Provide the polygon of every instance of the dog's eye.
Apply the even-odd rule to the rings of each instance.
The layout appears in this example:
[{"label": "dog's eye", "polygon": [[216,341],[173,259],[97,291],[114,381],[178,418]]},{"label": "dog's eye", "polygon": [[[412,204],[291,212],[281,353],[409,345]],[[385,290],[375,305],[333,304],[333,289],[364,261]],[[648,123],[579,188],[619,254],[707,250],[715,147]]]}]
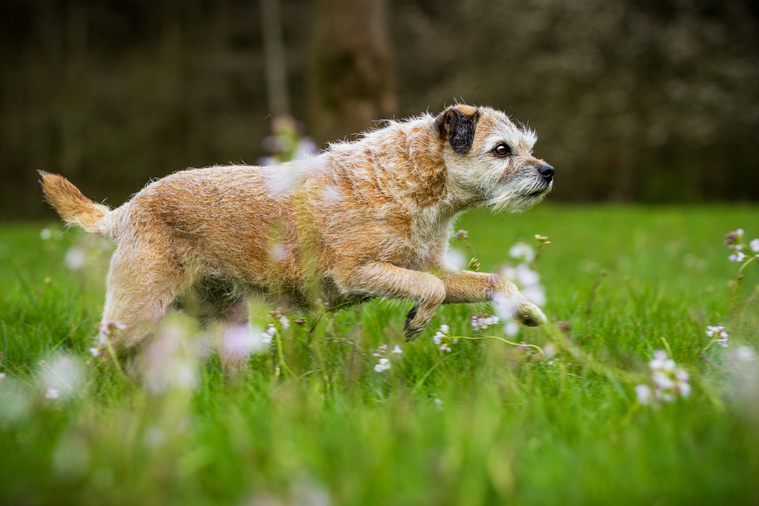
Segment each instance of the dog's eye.
[{"label": "dog's eye", "polygon": [[508,145],[504,143],[500,143],[493,149],[493,153],[498,157],[505,157],[510,155],[511,154],[511,150],[509,146]]}]

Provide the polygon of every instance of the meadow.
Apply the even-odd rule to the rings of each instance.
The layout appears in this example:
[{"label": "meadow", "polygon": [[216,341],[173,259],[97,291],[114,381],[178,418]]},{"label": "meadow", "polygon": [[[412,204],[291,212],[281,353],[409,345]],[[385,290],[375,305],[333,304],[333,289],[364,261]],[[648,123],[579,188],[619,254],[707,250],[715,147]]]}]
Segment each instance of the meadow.
[{"label": "meadow", "polygon": [[[401,328],[411,303],[379,300],[334,313],[270,315],[267,307],[256,304],[252,319],[261,332],[272,322],[272,341],[250,357],[248,370],[234,375],[223,369],[217,354],[198,352],[198,336],[183,319],[165,332],[168,345],[146,352],[143,374],[124,374],[103,347],[98,358],[90,351],[96,338],[109,245],[53,222],[0,227],[0,504],[239,504],[243,505],[718,504],[757,504],[759,494],[754,483],[759,467],[759,260],[747,265],[736,283],[740,262],[730,261],[726,233],[745,228],[745,243],[759,236],[759,208],[752,206],[635,207],[544,205],[521,215],[466,214],[456,226],[465,230],[483,270],[492,271],[515,260],[509,252],[520,239],[536,248],[536,233],[549,238],[535,264],[550,324],[513,334],[504,320],[485,329],[474,329],[471,318],[493,308],[457,305],[443,307],[420,339],[405,344]],[[451,242],[466,260],[472,254],[462,240]],[[718,330],[707,336],[709,326],[725,326],[727,341]]]}]

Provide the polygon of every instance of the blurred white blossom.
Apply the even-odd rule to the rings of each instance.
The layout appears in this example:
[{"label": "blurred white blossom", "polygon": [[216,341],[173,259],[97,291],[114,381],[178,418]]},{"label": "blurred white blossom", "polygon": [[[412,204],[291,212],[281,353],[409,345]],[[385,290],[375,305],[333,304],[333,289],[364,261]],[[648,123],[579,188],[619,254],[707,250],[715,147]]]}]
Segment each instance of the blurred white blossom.
[{"label": "blurred white blossom", "polygon": [[262,351],[265,347],[261,334],[260,329],[254,329],[250,324],[234,324],[226,327],[223,332],[221,345],[223,356],[241,359],[246,358],[255,353]]},{"label": "blurred white blossom", "polygon": [[649,363],[649,368],[651,372],[651,381],[653,389],[649,385],[641,384],[636,386],[636,392],[638,399],[641,404],[648,404],[653,400],[667,402],[673,402],[678,396],[683,397],[689,397],[691,390],[689,382],[689,374],[683,368],[677,368],[675,361],[668,356],[666,351],[659,349],[654,352],[654,358]]},{"label": "blurred white blossom", "polygon": [[389,359],[385,358],[380,358],[378,364],[374,366],[374,370],[377,372],[381,372],[390,369],[391,365]]},{"label": "blurred white blossom", "polygon": [[490,326],[498,324],[500,320],[499,316],[491,315],[484,313],[480,313],[472,317],[471,322],[474,330],[482,330],[486,329]]},{"label": "blurred white blossom", "polygon": [[176,389],[182,391],[188,391],[194,389],[197,384],[201,356],[202,352],[199,340],[194,340],[187,326],[178,320],[169,320],[163,324],[148,347],[143,357],[143,373],[149,390],[154,394],[161,394],[170,389]]},{"label": "blurred white blossom", "polygon": [[706,333],[708,337],[712,337],[716,343],[723,347],[728,347],[728,334],[725,330],[725,326],[707,326],[707,330]]},{"label": "blurred white blossom", "polygon": [[524,262],[529,263],[533,261],[535,257],[535,253],[533,247],[521,241],[518,241],[509,251],[509,255],[513,258],[520,261]]},{"label": "blurred white blossom", "polygon": [[84,250],[79,247],[75,246],[70,248],[66,251],[65,257],[65,261],[70,270],[81,270],[84,266],[86,262],[86,255]]},{"label": "blurred white blossom", "polygon": [[45,397],[49,399],[64,399],[72,396],[80,392],[84,383],[84,370],[79,360],[71,355],[63,353],[55,356],[46,361],[45,366],[41,367],[39,378],[42,390],[45,391]]}]

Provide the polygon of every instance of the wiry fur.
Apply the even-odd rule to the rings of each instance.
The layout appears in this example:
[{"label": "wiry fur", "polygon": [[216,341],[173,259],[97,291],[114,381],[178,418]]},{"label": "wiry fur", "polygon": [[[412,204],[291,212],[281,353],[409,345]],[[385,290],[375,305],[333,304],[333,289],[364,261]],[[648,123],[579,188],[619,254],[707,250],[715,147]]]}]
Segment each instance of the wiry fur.
[{"label": "wiry fur", "polygon": [[[496,275],[452,269],[444,263],[455,215],[473,206],[523,211],[541,200],[552,187],[536,170],[543,162],[531,156],[535,135],[517,128],[502,112],[458,104],[435,118],[427,114],[365,134],[357,142],[335,144],[316,158],[275,167],[229,166],[181,171],[149,184],[124,205],[112,211],[87,199],[70,183],[60,176],[42,173],[44,195],[67,222],[118,240],[118,246],[111,261],[103,320],[124,324],[127,328],[115,337],[120,348],[132,348],[150,335],[178,295],[189,290],[200,295],[200,311],[208,321],[247,322],[246,297],[257,292],[306,307],[319,297],[335,308],[375,297],[410,299],[417,302],[404,327],[407,337],[413,338],[425,328],[441,303],[488,301],[498,292],[517,298],[518,318],[530,325],[546,320],[541,311],[521,296],[514,285]],[[499,142],[507,142],[513,154],[500,159],[491,152]]]}]

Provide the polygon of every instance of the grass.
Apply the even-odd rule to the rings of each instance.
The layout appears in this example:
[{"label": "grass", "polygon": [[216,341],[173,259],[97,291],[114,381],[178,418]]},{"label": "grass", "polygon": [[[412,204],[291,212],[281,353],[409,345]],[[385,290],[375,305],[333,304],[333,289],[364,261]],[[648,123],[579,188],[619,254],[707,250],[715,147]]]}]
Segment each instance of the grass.
[{"label": "grass", "polygon": [[[409,303],[377,301],[335,314],[313,315],[281,332],[281,349],[253,356],[247,378],[225,376],[216,355],[201,361],[194,389],[175,387],[159,394],[119,374],[110,362],[83,364],[84,377],[69,398],[45,399],[42,380],[60,352],[87,362],[102,304],[104,263],[100,241],[84,242],[84,250],[95,258],[84,271],[69,271],[63,257],[83,236],[54,227],[52,239],[40,240],[40,226],[6,225],[0,229],[0,354],[0,502],[4,504],[456,504],[751,504],[759,501],[752,477],[759,476],[759,389],[756,359],[738,374],[727,357],[743,344],[759,348],[759,305],[752,295],[759,284],[759,265],[748,265],[736,299],[750,302],[730,307],[730,285],[739,265],[729,262],[723,235],[742,226],[750,239],[759,235],[758,207],[577,207],[544,205],[523,215],[505,217],[473,212],[461,219],[485,270],[492,270],[508,258],[508,249],[517,239],[542,234],[550,238],[537,265],[549,300],[544,308],[552,323],[537,329],[523,329],[517,340],[558,351],[551,364],[532,348],[526,350],[493,340],[459,340],[448,354],[436,348],[431,338],[443,322],[453,335],[477,337],[468,320],[482,308],[457,305],[442,308],[425,334],[393,358],[391,370],[375,373],[373,352],[382,344],[402,344],[402,325]],[[649,378],[647,362],[660,347],[690,374],[691,396],[658,405],[640,405],[633,387]],[[730,347],[707,346],[706,325],[727,325]],[[258,309],[253,317],[263,329],[267,310]],[[492,327],[481,334],[504,336]]]}]

